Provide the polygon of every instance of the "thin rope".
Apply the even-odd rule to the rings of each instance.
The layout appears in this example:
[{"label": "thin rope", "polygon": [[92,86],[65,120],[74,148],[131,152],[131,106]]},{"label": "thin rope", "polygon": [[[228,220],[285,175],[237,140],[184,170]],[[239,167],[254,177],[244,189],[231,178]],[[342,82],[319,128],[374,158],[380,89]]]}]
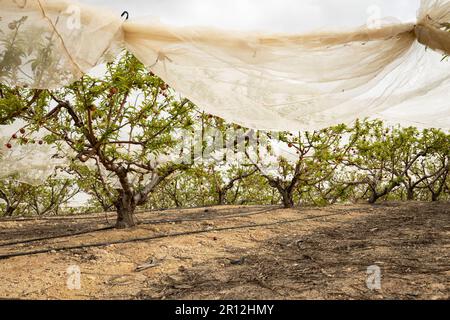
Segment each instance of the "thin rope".
[{"label": "thin rope", "polygon": [[63,38],[59,32],[58,31],[56,27],[48,16],[46,15],[44,7],[42,5],[40,0],[37,0],[37,2],[40,8],[42,14],[45,19],[47,19],[50,25],[59,38],[60,38],[62,46],[68,57],[72,63],[78,70],[81,74],[84,74],[83,70],[81,68],[75,61],[72,57],[64,42]]}]

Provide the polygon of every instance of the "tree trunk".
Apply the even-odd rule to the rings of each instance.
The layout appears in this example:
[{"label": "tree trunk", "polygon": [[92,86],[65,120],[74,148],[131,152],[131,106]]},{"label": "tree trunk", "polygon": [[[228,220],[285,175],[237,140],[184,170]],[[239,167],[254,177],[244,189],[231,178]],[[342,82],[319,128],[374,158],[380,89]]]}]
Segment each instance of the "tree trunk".
[{"label": "tree trunk", "polygon": [[432,202],[437,202],[439,199],[440,194],[436,192],[432,192],[432,199],[431,197]]},{"label": "tree trunk", "polygon": [[435,202],[439,200],[441,194],[445,187],[445,183],[448,174],[446,173],[443,177],[443,179],[439,186],[438,190],[436,191],[432,191],[432,201]]},{"label": "tree trunk", "polygon": [[379,198],[386,196],[393,190],[397,187],[399,186],[399,182],[391,181],[388,186],[384,187],[383,191],[379,192],[377,192],[377,190],[376,185],[369,186],[370,189],[372,193],[370,197],[369,202],[370,204],[374,204]]},{"label": "tree trunk", "polygon": [[376,192],[372,191],[370,196],[369,201],[368,199],[369,204],[375,204],[376,202],[379,198],[378,194]]},{"label": "tree trunk", "polygon": [[136,224],[134,220],[134,214],[136,207],[135,201],[133,196],[128,194],[121,190],[118,198],[116,202],[115,201],[115,205],[117,212],[117,217],[116,228],[121,229],[130,228],[135,226]]},{"label": "tree trunk", "polygon": [[6,207],[5,212],[5,216],[10,217],[14,214],[13,213],[16,209],[16,207],[9,204],[7,204]]},{"label": "tree trunk", "polygon": [[178,180],[175,180],[174,187],[174,192],[172,193],[172,197],[175,204],[176,208],[180,208],[182,206],[178,198],[178,192],[177,194],[178,186]]},{"label": "tree trunk", "polygon": [[175,195],[174,200],[176,208],[181,208],[182,206],[182,205],[176,196]]},{"label": "tree trunk", "polygon": [[280,190],[281,196],[282,194],[282,199],[284,208],[290,208],[294,207],[294,201],[292,195],[292,193],[285,190]]},{"label": "tree trunk", "polygon": [[407,200],[410,201],[414,200],[414,190],[412,188],[408,188],[407,191]]},{"label": "tree trunk", "polygon": [[225,198],[226,192],[219,192],[218,195],[218,203],[216,204],[221,205],[225,205]]}]

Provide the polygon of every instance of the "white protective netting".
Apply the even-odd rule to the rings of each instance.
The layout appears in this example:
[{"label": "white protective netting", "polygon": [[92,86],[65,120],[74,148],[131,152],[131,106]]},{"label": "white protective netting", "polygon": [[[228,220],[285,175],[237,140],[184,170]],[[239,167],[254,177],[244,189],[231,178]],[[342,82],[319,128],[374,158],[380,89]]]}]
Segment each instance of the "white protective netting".
[{"label": "white protective netting", "polygon": [[[173,27],[152,22],[123,22],[121,18],[101,8],[89,7],[69,1],[21,0],[2,0],[0,21],[2,58],[0,65],[1,81],[10,85],[27,85],[38,88],[53,88],[70,83],[107,58],[107,53],[115,53],[118,47],[124,46],[177,91],[189,98],[203,110],[248,127],[272,130],[312,130],[339,123],[348,123],[358,117],[374,116],[426,127],[450,127],[450,108],[443,104],[442,90],[449,90],[450,64],[442,60],[442,53],[450,51],[450,33],[443,30],[444,24],[450,22],[450,0],[423,0],[418,15],[417,24],[383,24],[370,28],[366,26],[350,30],[292,35],[226,31],[204,27]],[[425,95],[433,108],[426,113],[419,111],[430,107],[423,105]],[[422,43],[434,50],[426,51]],[[416,116],[410,111],[418,109]]]},{"label": "white protective netting", "polygon": [[48,177],[54,173],[57,166],[64,166],[66,162],[62,159],[53,157],[54,151],[50,146],[46,145],[36,146],[38,145],[16,145],[11,149],[4,148],[5,138],[0,138],[1,147],[0,148],[0,180],[10,177],[22,182],[34,185],[39,185]]},{"label": "white protective netting", "polygon": [[[443,28],[450,22],[450,0],[422,0],[416,24],[384,23],[372,28],[365,26],[348,30],[312,32],[297,35],[228,31],[205,27],[176,27],[148,21],[126,21],[102,8],[90,7],[63,0],[0,0],[0,81],[11,86],[24,85],[36,88],[53,88],[66,85],[117,53],[119,49],[125,47],[168,84],[207,112],[247,127],[269,130],[314,130],[340,123],[350,123],[357,118],[375,117],[396,123],[426,127],[450,128],[450,110],[448,99],[450,88],[450,61],[442,60],[443,54],[450,54],[450,33]],[[323,0],[323,10],[327,9]]]},{"label": "white protective netting", "polygon": [[[34,185],[41,184],[44,180],[55,172],[56,167],[60,166],[63,167],[67,164],[65,158],[56,157],[56,151],[54,147],[45,143],[41,142],[40,138],[41,132],[36,133],[32,135],[29,134],[23,135],[19,132],[19,128],[24,127],[25,123],[21,121],[15,121],[12,125],[6,126],[0,126],[0,180],[11,177],[15,180]],[[19,139],[11,138],[14,134],[17,138],[24,137],[30,142],[26,143],[18,143]],[[8,149],[7,145],[11,146]]]}]

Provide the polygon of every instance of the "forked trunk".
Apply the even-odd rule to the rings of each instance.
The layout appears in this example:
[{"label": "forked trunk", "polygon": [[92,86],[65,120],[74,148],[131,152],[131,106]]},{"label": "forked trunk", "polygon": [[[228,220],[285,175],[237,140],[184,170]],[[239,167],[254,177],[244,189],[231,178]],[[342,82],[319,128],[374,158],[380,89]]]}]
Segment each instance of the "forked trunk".
[{"label": "forked trunk", "polygon": [[368,199],[369,204],[375,204],[380,197],[376,192],[376,191],[373,190],[370,195],[369,200]]}]

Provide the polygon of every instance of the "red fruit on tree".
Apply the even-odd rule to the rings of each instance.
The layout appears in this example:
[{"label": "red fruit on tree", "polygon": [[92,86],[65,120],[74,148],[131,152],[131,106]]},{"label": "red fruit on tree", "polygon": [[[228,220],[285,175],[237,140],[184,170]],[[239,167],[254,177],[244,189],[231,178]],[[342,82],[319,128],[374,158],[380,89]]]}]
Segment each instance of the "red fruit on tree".
[{"label": "red fruit on tree", "polygon": [[289,148],[292,148],[293,146],[292,142],[291,144],[290,142],[288,145]]},{"label": "red fruit on tree", "polygon": [[42,142],[44,141],[40,140],[38,141],[39,145],[42,145],[44,143]]},{"label": "red fruit on tree", "polygon": [[13,148],[11,147],[13,146],[9,143],[5,144],[5,146],[9,149]]},{"label": "red fruit on tree", "polygon": [[25,134],[25,129],[23,128],[21,128],[20,131],[21,134]]},{"label": "red fruit on tree", "polygon": [[13,134],[12,137],[13,139],[17,139],[17,135],[15,134]]}]

